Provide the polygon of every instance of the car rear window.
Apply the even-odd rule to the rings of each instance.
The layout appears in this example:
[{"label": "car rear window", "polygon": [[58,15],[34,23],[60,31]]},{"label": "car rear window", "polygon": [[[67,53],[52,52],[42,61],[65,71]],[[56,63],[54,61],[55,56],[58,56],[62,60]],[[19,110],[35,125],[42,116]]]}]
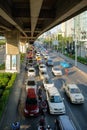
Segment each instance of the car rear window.
[{"label": "car rear window", "polygon": [[34,70],[32,69],[30,69],[29,72],[34,72]]},{"label": "car rear window", "polygon": [[71,91],[69,92],[74,93],[80,93],[80,90],[77,88],[73,88],[69,90]]},{"label": "car rear window", "polygon": [[33,105],[37,104],[37,99],[35,98],[28,98],[27,96],[26,103],[27,104],[32,105],[35,104]]},{"label": "car rear window", "polygon": [[35,81],[29,81],[28,80],[27,85],[35,85]]}]

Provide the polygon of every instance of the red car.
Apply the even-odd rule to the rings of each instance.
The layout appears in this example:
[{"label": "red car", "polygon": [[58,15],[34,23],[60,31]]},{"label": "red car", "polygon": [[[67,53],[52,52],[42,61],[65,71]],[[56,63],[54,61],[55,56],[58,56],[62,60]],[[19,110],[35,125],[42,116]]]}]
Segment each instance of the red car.
[{"label": "red car", "polygon": [[39,105],[37,96],[36,91],[36,89],[34,88],[29,88],[27,94],[26,102],[25,105],[24,112],[25,116],[28,116],[26,117],[31,116],[37,116],[39,113]]}]

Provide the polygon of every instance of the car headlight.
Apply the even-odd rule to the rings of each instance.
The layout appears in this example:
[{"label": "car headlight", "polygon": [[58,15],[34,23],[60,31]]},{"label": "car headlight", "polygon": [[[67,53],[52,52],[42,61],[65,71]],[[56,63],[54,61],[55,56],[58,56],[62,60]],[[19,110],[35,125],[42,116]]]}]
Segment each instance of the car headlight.
[{"label": "car headlight", "polygon": [[24,111],[25,113],[29,113],[28,112],[25,108]]},{"label": "car headlight", "polygon": [[71,97],[72,102],[73,101],[76,101],[75,97]]},{"label": "car headlight", "polygon": [[52,112],[54,110],[54,108],[50,106],[51,107],[49,107]]}]

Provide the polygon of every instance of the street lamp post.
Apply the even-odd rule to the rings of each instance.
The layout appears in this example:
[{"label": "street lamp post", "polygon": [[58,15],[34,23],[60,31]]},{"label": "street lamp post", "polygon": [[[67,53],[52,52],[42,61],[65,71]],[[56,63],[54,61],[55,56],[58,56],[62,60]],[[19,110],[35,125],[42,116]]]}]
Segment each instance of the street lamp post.
[{"label": "street lamp post", "polygon": [[75,66],[77,66],[77,41],[78,41],[76,37],[75,31],[76,31],[74,26],[74,29],[72,29],[74,33],[73,36],[73,37],[75,44]]},{"label": "street lamp post", "polygon": [[75,66],[77,66],[77,38],[75,41]]}]

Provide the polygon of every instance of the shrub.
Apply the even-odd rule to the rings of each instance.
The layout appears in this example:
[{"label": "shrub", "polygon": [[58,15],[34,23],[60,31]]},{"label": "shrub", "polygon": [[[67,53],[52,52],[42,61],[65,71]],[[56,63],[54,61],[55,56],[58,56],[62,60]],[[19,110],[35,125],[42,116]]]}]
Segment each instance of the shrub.
[{"label": "shrub", "polygon": [[3,89],[0,89],[0,98],[3,94]]},{"label": "shrub", "polygon": [[0,79],[0,86],[4,89],[6,87],[9,80],[9,78],[4,78],[6,77]]},{"label": "shrub", "polygon": [[4,70],[5,68],[5,63],[1,64],[0,65],[0,70]]},{"label": "shrub", "polygon": [[9,80],[7,87],[6,85],[6,89],[10,89],[13,85],[17,75],[15,72],[12,76],[10,82]]},{"label": "shrub", "polygon": [[[7,102],[9,97],[9,94],[10,94],[11,88],[13,86],[14,82],[15,81],[17,74],[15,73],[14,74],[6,73],[6,76],[5,73],[4,74],[2,73],[2,74],[0,74],[0,76],[2,76],[0,77],[1,78],[1,77],[4,77],[5,80],[6,80],[5,82],[7,83],[7,85],[6,88],[3,91],[0,89],[1,97],[0,97],[0,119],[2,117],[2,114],[4,112],[4,108],[5,108]],[[9,82],[8,83],[6,81],[7,81],[7,79],[9,79]],[[8,76],[9,78],[7,78]],[[3,78],[2,78],[3,79]]]}]

